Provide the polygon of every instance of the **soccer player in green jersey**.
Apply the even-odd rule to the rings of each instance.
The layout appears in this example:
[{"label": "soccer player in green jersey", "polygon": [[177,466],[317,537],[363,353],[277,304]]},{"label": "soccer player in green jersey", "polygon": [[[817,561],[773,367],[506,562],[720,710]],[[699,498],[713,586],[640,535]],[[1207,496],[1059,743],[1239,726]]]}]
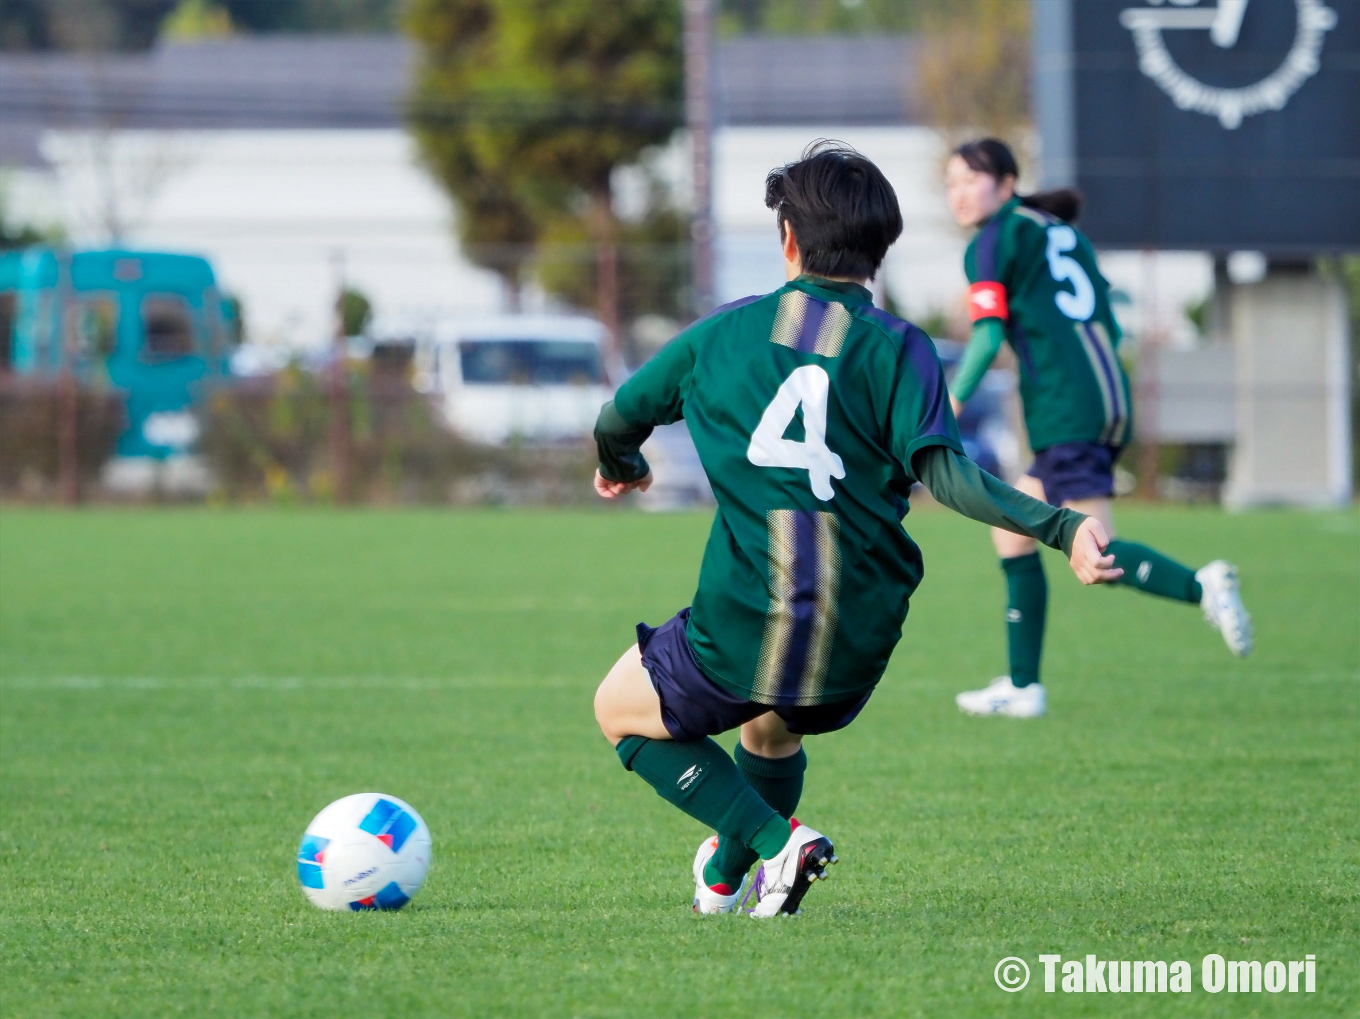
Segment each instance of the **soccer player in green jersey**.
[{"label": "soccer player in green jersey", "polygon": [[[767,179],[766,202],[777,214],[789,284],[772,293],[731,303],[686,329],[629,379],[602,410],[595,430],[600,460],[595,487],[607,499],[649,486],[652,476],[639,448],[655,426],[685,419],[718,502],[693,604],[659,627],[637,626],[637,643],[618,660],[595,694],[596,718],[623,763],[668,801],[717,833],[703,841],[693,864],[696,912],[734,912],[753,863],[763,860],[750,889],[756,918],[797,912],[806,889],[837,860],[830,839],[793,819],[806,768],[802,737],[844,728],[861,712],[887,665],[922,573],[922,555],[901,525],[912,483],[922,481],[939,501],[975,519],[1061,548],[1084,584],[1117,579],[1100,521],[1020,494],[964,458],[939,361],[927,335],[874,307],[865,285],[903,229],[896,195],[878,168],[855,151],[823,141]],[[742,730],[734,761],[711,737],[734,728]]]},{"label": "soccer player in green jersey", "polygon": [[[1111,509],[1114,464],[1131,433],[1129,384],[1117,354],[1120,334],[1090,242],[1072,225],[1080,210],[1080,195],[1068,189],[1024,197],[1016,196],[1017,164],[1005,143],[989,138],[959,146],[945,168],[948,205],[961,226],[979,229],[965,253],[965,272],[970,283],[971,339],[950,385],[952,407],[957,414],[985,374],[1004,341],[1011,344],[1019,366],[1020,392],[1034,463],[1017,485],[1020,491],[1099,519],[1112,537],[1115,533]],[[1047,699],[1039,674],[1048,593],[1044,573],[1033,539],[995,528],[992,535],[1006,580],[1010,674],[956,698],[959,708],[971,714],[1034,717],[1044,714]],[[1115,538],[1107,549],[1124,573],[1118,582],[1147,593],[1201,606],[1207,620],[1219,629],[1232,653],[1244,657],[1252,648],[1252,627],[1239,597],[1237,571],[1221,559],[1195,571],[1145,545]]]}]

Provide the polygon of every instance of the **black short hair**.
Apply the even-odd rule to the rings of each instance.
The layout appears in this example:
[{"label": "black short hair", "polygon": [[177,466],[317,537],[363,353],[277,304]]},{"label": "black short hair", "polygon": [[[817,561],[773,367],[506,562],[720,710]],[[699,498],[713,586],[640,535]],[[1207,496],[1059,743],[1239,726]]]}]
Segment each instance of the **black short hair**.
[{"label": "black short hair", "polygon": [[799,246],[804,271],[815,275],[856,279],[873,279],[888,249],[902,233],[903,221],[895,191],[880,169],[871,161],[844,143],[823,139],[811,143],[797,161],[771,171],[767,177],[765,203],[777,216],[782,238],[786,222],[792,227]]},{"label": "black short hair", "polygon": [[[962,159],[971,170],[987,174],[999,182],[1006,176],[1019,178],[1019,168],[1012,150],[1006,143],[996,138],[982,138],[962,144],[954,150],[954,155]],[[1079,218],[1083,205],[1083,197],[1079,191],[1068,187],[1019,196],[1024,206],[1040,209],[1070,224]]]}]

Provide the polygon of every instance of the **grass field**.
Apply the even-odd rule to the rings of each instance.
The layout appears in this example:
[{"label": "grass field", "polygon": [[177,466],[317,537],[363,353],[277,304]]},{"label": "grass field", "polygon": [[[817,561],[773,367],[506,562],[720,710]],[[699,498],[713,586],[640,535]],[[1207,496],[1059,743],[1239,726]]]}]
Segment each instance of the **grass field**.
[{"label": "grass field", "polygon": [[[702,831],[623,770],[592,726],[591,692],[641,619],[659,623],[690,598],[708,517],[580,513],[94,511],[0,512],[0,1014],[18,1016],[657,1015],[1354,1016],[1360,1013],[1360,519],[1353,515],[1127,510],[1123,531],[1193,561],[1220,554],[1238,561],[1257,626],[1258,654],[1237,663],[1194,610],[1123,591],[1084,590],[1050,557],[1049,717],[1033,723],[963,718],[951,698],[1002,670],[1001,585],[983,528],[937,510],[908,518],[928,568],[890,672],[862,717],[848,731],[809,740],[811,771],[800,815],[834,836],[843,862],[793,921],[693,917],[688,867]],[[435,863],[422,894],[398,914],[324,914],[307,905],[295,881],[295,848],[306,822],[332,798],[374,788],[409,799],[435,835]],[[1071,958],[1190,960],[1196,990],[1186,995],[1044,994],[1037,956],[1050,951]],[[1209,994],[1200,988],[1200,959],[1208,952],[1249,960],[1318,958],[1316,994]],[[1024,957],[1036,973],[1025,991],[1005,995],[992,981],[998,959]]]}]

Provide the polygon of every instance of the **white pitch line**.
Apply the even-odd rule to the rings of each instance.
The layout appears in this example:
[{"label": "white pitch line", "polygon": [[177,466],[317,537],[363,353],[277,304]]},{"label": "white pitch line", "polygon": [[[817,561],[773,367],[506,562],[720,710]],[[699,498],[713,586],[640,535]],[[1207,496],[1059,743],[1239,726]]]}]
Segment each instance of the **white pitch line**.
[{"label": "white pitch line", "polygon": [[101,690],[124,691],[177,690],[246,690],[275,691],[355,689],[418,690],[461,689],[534,689],[584,687],[595,681],[593,677],[574,678],[557,676],[537,678],[513,677],[456,677],[434,678],[368,677],[281,677],[249,676],[228,678],[212,677],[183,678],[149,677],[62,676],[58,677],[19,677],[0,679],[0,687],[29,690]]}]

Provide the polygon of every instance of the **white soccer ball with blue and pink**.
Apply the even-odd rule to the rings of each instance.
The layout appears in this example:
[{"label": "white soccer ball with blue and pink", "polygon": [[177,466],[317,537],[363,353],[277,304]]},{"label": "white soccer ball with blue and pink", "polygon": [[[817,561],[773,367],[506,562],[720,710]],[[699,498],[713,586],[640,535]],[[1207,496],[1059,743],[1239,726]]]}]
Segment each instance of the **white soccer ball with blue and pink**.
[{"label": "white soccer ball with blue and pink", "polygon": [[315,906],[332,911],[395,910],[405,905],[421,887],[431,862],[431,838],[425,822],[411,806],[395,796],[378,793],[360,793],[337,800],[321,811],[307,827],[298,851],[298,875],[306,896]]}]

